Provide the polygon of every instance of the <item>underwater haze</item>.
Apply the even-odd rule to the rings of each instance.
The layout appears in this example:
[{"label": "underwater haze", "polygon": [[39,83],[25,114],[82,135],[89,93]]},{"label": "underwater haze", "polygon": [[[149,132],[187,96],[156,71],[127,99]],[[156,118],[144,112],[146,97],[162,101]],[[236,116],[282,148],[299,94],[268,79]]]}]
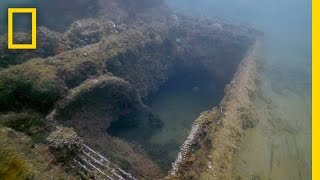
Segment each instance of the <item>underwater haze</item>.
[{"label": "underwater haze", "polygon": [[256,100],[256,106],[260,117],[260,121],[257,127],[246,132],[245,139],[240,151],[237,156],[238,162],[235,168],[240,176],[249,179],[311,179],[311,0],[270,0],[266,1],[252,0],[201,0],[197,1],[189,0],[173,0],[168,2],[181,11],[203,16],[209,16],[220,19],[227,22],[243,24],[251,26],[260,30],[264,33],[264,47],[261,53],[261,57],[264,64],[262,68],[259,72],[261,76],[260,96],[269,98],[272,103],[271,111],[265,106],[261,105],[261,101]]}]

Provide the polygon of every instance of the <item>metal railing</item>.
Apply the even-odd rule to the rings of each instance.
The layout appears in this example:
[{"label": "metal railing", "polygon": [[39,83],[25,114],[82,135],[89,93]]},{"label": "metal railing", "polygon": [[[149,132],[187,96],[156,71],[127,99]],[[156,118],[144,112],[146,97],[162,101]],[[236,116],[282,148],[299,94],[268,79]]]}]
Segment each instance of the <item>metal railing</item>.
[{"label": "metal railing", "polygon": [[94,172],[98,173],[99,177],[104,178],[102,179],[117,180],[138,180],[130,174],[109,161],[109,160],[88,146],[84,144],[82,144],[83,148],[76,158],[73,159],[73,166],[78,167],[88,174],[90,174]]}]

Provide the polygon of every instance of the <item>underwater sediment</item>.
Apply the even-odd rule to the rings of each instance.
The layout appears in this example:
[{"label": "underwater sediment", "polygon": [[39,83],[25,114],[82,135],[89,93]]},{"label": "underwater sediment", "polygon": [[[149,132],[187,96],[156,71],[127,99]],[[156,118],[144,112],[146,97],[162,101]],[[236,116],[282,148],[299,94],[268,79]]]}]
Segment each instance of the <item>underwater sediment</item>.
[{"label": "underwater sediment", "polygon": [[[98,151],[116,165],[140,179],[156,179],[165,177],[170,179],[211,178],[229,178],[231,160],[241,139],[243,129],[253,127],[256,122],[255,113],[251,103],[255,91],[254,78],[254,64],[257,38],[261,33],[253,29],[238,25],[227,24],[216,20],[189,16],[181,13],[176,13],[159,0],[154,3],[143,1],[133,2],[128,0],[118,1],[95,1],[98,5],[92,7],[96,13],[74,18],[74,22],[60,25],[66,27],[64,33],[47,27],[38,27],[38,49],[34,51],[11,51],[1,48],[0,94],[1,126],[6,126],[32,137],[35,144],[49,146],[46,140],[50,133],[55,131],[57,126],[65,126],[73,129],[83,142]],[[221,88],[226,88],[220,105],[212,103],[212,110],[204,112],[196,119],[184,144],[172,144],[177,149],[182,148],[168,178],[168,162],[164,163],[154,158],[150,152],[150,147],[156,151],[157,146],[151,146],[148,142],[152,135],[163,127],[163,122],[148,105],[166,83],[180,74],[204,73],[200,78],[208,79]],[[133,128],[138,129],[139,134],[133,142],[121,137],[121,131],[126,132]],[[73,158],[67,158],[60,168],[76,177],[80,175],[71,168],[72,162],[67,161]],[[24,41],[30,38],[27,33],[20,33],[15,36],[17,41]],[[2,35],[0,42],[6,48],[6,38]],[[200,87],[194,86],[193,91],[198,92]],[[48,152],[54,157],[55,151]],[[53,159],[52,164],[58,164]]]}]

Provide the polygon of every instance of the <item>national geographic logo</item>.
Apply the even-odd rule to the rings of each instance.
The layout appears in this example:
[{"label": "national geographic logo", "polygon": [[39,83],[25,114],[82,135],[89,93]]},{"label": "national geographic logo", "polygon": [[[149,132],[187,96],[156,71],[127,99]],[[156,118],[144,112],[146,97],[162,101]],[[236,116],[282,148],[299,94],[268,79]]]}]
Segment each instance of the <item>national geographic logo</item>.
[{"label": "national geographic logo", "polygon": [[[36,8],[8,8],[8,49],[36,49],[36,35],[37,13]],[[16,13],[23,13],[25,14],[30,13],[31,15],[32,22],[31,31],[31,35],[32,39],[31,44],[14,44],[13,39],[13,20],[14,22],[13,14]]]}]

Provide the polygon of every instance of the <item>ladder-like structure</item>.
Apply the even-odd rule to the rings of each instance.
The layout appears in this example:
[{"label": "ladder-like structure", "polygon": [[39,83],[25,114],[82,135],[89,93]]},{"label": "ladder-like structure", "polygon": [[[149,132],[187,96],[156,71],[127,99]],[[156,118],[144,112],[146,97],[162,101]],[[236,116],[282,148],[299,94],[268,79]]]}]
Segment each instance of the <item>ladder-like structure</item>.
[{"label": "ladder-like structure", "polygon": [[91,174],[94,172],[100,176],[96,179],[122,180],[138,180],[130,174],[113,164],[106,158],[88,146],[84,144],[82,144],[83,148],[76,158],[73,159],[73,166],[79,168],[87,174]]}]

